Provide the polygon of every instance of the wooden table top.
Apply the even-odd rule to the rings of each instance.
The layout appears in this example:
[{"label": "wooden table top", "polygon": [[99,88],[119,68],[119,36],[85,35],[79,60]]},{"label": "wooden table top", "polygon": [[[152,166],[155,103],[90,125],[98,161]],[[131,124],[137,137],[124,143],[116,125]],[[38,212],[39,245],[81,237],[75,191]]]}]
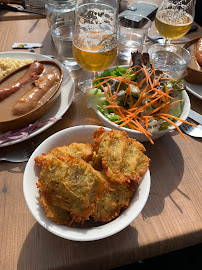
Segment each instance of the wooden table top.
[{"label": "wooden table top", "polygon": [[[47,16],[39,14],[31,13],[16,11],[17,12],[13,11],[0,9],[0,21],[12,21],[16,20],[39,19],[45,18]],[[24,8],[21,5],[11,4],[11,6],[16,7]],[[44,13],[45,13],[45,9],[40,9],[39,12]]]},{"label": "wooden table top", "polygon": [[[151,191],[147,202],[143,210],[135,220],[126,228],[115,235],[102,240],[90,242],[76,242],[63,239],[52,234],[43,228],[34,218],[26,205],[23,193],[23,173],[27,162],[19,163],[0,162],[0,189],[1,193],[0,200],[0,269],[30,269],[109,269],[119,266],[197,244],[202,242],[201,209],[201,179],[202,171],[201,160],[202,140],[186,136],[189,140],[189,143],[184,140],[178,132],[175,131],[156,140],[154,146],[147,142],[143,144],[148,149],[146,153],[151,160],[150,168],[151,174]],[[43,47],[35,50],[39,54],[55,54],[54,47],[48,31],[47,19],[32,20],[0,21],[0,36],[5,38],[0,39],[0,48],[2,52],[11,51],[13,42],[36,42],[43,43]],[[0,148],[0,152],[7,152],[13,149],[18,149],[45,139],[59,130],[77,125],[84,124],[102,125],[94,111],[86,108],[85,96],[77,87],[78,78],[85,72],[82,69],[70,72],[75,81],[76,92],[74,100],[69,109],[62,118],[50,128],[42,133],[24,142],[8,147]],[[188,92],[191,102],[191,108],[202,114],[202,101]],[[190,38],[202,35],[202,30],[200,29],[196,32],[191,34]],[[120,63],[117,58],[116,63]]]}]

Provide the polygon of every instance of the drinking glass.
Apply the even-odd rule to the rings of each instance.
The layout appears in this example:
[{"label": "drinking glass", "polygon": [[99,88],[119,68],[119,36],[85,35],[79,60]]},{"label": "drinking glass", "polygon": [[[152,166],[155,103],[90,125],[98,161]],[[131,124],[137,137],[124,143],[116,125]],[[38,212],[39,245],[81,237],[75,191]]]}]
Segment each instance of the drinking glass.
[{"label": "drinking glass", "polygon": [[128,61],[132,60],[131,59],[131,53],[136,51],[141,52],[143,51],[143,47],[149,31],[151,27],[152,23],[150,19],[144,16],[136,14],[126,13],[124,14],[120,14],[117,19],[118,23],[118,56],[122,59]]},{"label": "drinking glass", "polygon": [[182,47],[178,46],[172,46],[170,45],[166,47],[162,44],[157,43],[152,45],[146,50],[149,54],[151,59],[153,59],[155,67],[155,69],[160,70],[166,73],[173,78],[178,78],[182,76],[187,67],[191,61],[191,55],[189,51]]},{"label": "drinking glass", "polygon": [[50,28],[54,23],[62,21],[63,22],[66,24],[75,24],[75,12],[77,5],[77,0],[60,0],[62,1],[54,0],[47,0],[46,3],[45,8],[46,12],[46,16],[49,27]]},{"label": "drinking glass", "polygon": [[72,49],[72,42],[74,30],[74,24],[72,23],[65,23],[64,21],[60,21],[53,24],[50,28],[50,32],[56,49],[58,61],[59,60],[66,68],[71,69],[79,69],[80,67],[75,60],[73,56]]},{"label": "drinking glass", "polygon": [[[40,10],[40,9],[44,9],[45,7],[46,1],[44,0],[26,0],[24,1],[26,9],[35,10],[41,11]],[[19,2],[21,1],[17,1],[17,3]],[[23,2],[22,0],[21,2]]]},{"label": "drinking glass", "polygon": [[91,3],[79,5],[75,13],[75,25],[73,43],[72,42],[73,49],[73,53],[74,57],[77,62],[83,69],[91,72],[90,78],[85,79],[81,79],[78,83],[80,89],[84,94],[87,90],[92,84],[92,80],[97,74],[97,72],[103,71],[113,64],[116,58],[117,54],[117,38],[116,13],[115,9],[111,6],[105,4]]},{"label": "drinking glass", "polygon": [[189,30],[193,22],[195,6],[195,0],[163,0],[157,11],[155,19],[155,23],[158,33],[164,37],[165,37],[166,40],[164,44],[169,46],[171,40],[173,39],[177,39],[185,35]]}]

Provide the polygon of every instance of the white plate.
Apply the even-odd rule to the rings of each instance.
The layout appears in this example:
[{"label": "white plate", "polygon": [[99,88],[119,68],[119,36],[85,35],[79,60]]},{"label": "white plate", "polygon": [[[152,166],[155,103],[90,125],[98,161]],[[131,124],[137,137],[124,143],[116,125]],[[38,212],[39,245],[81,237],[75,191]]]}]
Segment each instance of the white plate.
[{"label": "white plate", "polygon": [[199,98],[200,99],[202,99],[202,83],[201,85],[199,84],[193,84],[186,81],[184,81],[185,85],[186,85],[187,91],[188,91],[194,95],[195,96]]},{"label": "white plate", "polygon": [[[38,181],[40,170],[35,165],[34,158],[42,153],[46,153],[56,146],[63,146],[64,144],[68,145],[73,142],[92,143],[92,132],[100,126],[88,125],[85,126],[77,126],[65,129],[58,132],[48,138],[38,146],[38,147],[33,153],[26,166],[24,174],[23,185],[24,196],[29,209],[35,218],[45,229],[58,236],[66,239],[78,241],[91,241],[105,238],[115,234],[127,227],[139,214],[142,210],[148,198],[150,189],[150,173],[148,169],[138,187],[131,201],[130,207],[122,212],[116,219],[103,225],[96,224],[92,222],[89,225],[89,222],[84,223],[85,226],[74,228],[62,225],[58,225],[49,218],[47,218],[44,210],[39,201],[39,192],[36,185]],[[105,128],[106,132],[111,129]]]},{"label": "white plate", "polygon": [[[49,60],[54,61],[61,65],[63,72],[63,80],[61,86],[61,93],[55,104],[53,106],[44,116],[39,119],[42,120],[47,120],[50,118],[54,117],[59,119],[59,118],[63,116],[70,106],[73,100],[75,89],[74,85],[74,81],[69,71],[62,65],[57,61],[50,58],[46,56],[38,54],[26,52],[1,52],[0,54],[0,58],[4,58],[8,57],[10,58],[23,60],[26,59],[31,59],[40,61],[43,60]],[[0,147],[3,147],[18,143],[31,138],[31,137],[35,136],[44,131],[54,124],[57,120],[55,122],[51,122],[46,124],[42,127],[30,134],[25,138],[17,139],[0,145]],[[0,132],[0,136],[4,135]]]}]

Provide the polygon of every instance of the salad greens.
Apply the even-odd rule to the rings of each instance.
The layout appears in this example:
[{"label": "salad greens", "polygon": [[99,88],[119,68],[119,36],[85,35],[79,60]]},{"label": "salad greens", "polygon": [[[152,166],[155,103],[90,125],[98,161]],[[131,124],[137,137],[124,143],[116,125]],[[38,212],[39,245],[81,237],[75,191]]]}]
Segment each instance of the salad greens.
[{"label": "salad greens", "polygon": [[135,65],[134,60],[132,67],[127,69],[117,66],[116,66],[114,70],[106,70],[93,81],[93,87],[87,91],[87,104],[88,106],[100,111],[104,116],[121,127],[121,126],[137,130],[145,134],[152,143],[151,139],[152,133],[161,130],[168,129],[171,124],[178,128],[175,123],[179,118],[182,112],[182,97],[181,93],[185,88],[180,79],[172,79],[167,75],[160,71],[155,70],[154,66],[148,61],[140,59],[139,54],[138,56],[139,65]]},{"label": "salad greens", "polygon": [[[97,80],[93,82],[93,85],[96,85],[103,81],[104,79],[101,78],[111,76],[113,77],[124,76],[127,71],[127,69],[119,67],[120,66],[116,66],[114,70],[112,71],[108,69],[105,70],[101,75],[96,77]],[[134,74],[132,70],[127,74],[126,78],[127,77],[131,79],[131,80],[135,80],[137,76],[135,75]],[[97,87],[101,89],[103,88],[99,87]]]}]

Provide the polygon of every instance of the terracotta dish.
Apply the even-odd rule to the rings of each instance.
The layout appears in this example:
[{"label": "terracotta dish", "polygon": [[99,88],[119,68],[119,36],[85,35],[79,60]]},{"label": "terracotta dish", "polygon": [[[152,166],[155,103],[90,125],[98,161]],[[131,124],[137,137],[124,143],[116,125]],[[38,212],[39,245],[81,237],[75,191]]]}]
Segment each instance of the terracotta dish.
[{"label": "terracotta dish", "polygon": [[[29,124],[34,122],[44,115],[53,105],[56,101],[60,94],[60,86],[62,82],[63,77],[63,73],[62,69],[58,63],[51,61],[46,60],[42,61],[37,61],[44,66],[43,75],[47,75],[51,72],[55,72],[58,76],[58,80],[48,91],[40,100],[36,106],[31,111],[24,114],[19,115],[15,115],[12,113],[12,109],[21,97],[25,95],[26,91],[30,90],[34,87],[33,85],[27,86],[27,90],[22,88],[15,93],[0,102],[0,132],[4,132],[10,130],[21,128],[26,126]],[[26,72],[31,64],[28,64],[14,71],[8,75],[3,78],[0,82],[0,88],[5,87],[10,84],[14,82],[23,76]]]},{"label": "terracotta dish", "polygon": [[185,78],[185,80],[191,83],[198,84],[202,84],[202,69],[198,64],[196,60],[195,53],[195,46],[198,41],[201,38],[199,37],[197,38],[192,40],[188,42],[184,45],[184,48],[188,49],[190,51],[192,58],[191,62],[190,63],[187,68],[188,74]]}]

